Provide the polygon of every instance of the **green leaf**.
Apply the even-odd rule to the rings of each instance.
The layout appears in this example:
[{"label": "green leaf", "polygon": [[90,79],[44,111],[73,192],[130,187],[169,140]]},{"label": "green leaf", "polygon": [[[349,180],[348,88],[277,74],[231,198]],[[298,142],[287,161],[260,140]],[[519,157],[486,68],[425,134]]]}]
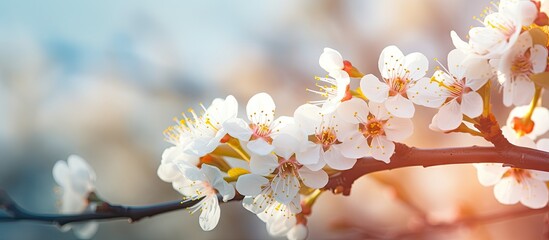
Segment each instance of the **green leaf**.
[{"label": "green leaf", "polygon": [[529,32],[532,38],[533,42],[533,44],[539,44],[543,46],[547,46],[548,40],[548,36],[545,32],[538,28],[532,28],[534,29],[530,29]]},{"label": "green leaf", "polygon": [[544,88],[549,89],[549,72],[543,72],[538,74],[532,75],[531,74],[530,79],[537,85]]}]

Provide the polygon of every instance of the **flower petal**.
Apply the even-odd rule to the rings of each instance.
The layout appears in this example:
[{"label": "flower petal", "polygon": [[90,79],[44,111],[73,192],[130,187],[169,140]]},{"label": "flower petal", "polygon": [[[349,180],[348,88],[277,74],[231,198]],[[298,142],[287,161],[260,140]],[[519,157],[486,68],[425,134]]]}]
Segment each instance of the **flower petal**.
[{"label": "flower petal", "polygon": [[386,163],[390,163],[390,158],[393,154],[395,149],[395,146],[393,142],[388,140],[386,137],[382,136],[377,136],[372,139],[371,146],[371,151],[372,157],[378,160],[380,160]]},{"label": "flower petal", "polygon": [[368,104],[364,100],[356,98],[353,98],[349,100],[341,103],[337,111],[338,117],[347,122],[354,124],[360,123],[363,121],[367,120],[369,112]]},{"label": "flower petal", "polygon": [[404,69],[404,72],[407,72],[409,79],[413,81],[417,80],[425,76],[425,75],[428,70],[429,63],[427,58],[423,54],[418,52],[414,52],[409,54],[404,57],[404,61],[403,65]]},{"label": "flower petal", "polygon": [[415,112],[415,108],[412,102],[408,99],[399,94],[395,94],[397,95],[388,98],[385,102],[385,106],[390,113],[391,114],[397,117],[404,118],[411,118],[413,117]]},{"label": "flower petal", "polygon": [[[427,78],[420,78],[415,84],[408,88],[406,92],[408,97],[413,103],[424,106],[432,108],[437,108],[441,106],[444,102],[446,100],[447,96],[446,92],[442,91],[438,83]],[[435,74],[439,73],[438,70]]]},{"label": "flower petal", "polygon": [[370,100],[374,102],[382,103],[382,102],[386,101],[389,94],[389,87],[386,83],[382,82],[375,76],[371,74],[363,76],[360,82],[360,88],[363,94]]},{"label": "flower petal", "polygon": [[68,188],[70,185],[71,177],[70,172],[68,166],[66,162],[62,160],[58,160],[55,164],[52,171],[53,177],[57,184],[64,188]]},{"label": "flower petal", "polygon": [[389,118],[389,119],[383,127],[384,130],[388,140],[395,141],[401,141],[407,138],[412,135],[414,128],[414,126],[412,120],[407,118],[403,118],[391,117],[393,118]]},{"label": "flower petal", "polygon": [[255,154],[260,155],[267,155],[274,151],[275,147],[270,144],[267,142],[262,138],[258,138],[258,139],[250,141],[247,143],[247,147],[249,151]]},{"label": "flower petal", "polygon": [[[353,167],[357,160],[356,158],[348,158],[342,155],[340,148],[343,144],[339,144],[333,146],[327,151],[322,154],[322,157],[328,166],[333,169],[338,170],[345,170],[349,169]],[[363,147],[368,148],[366,141],[363,141]],[[369,152],[364,153],[367,155],[368,153]]]},{"label": "flower petal", "polygon": [[93,170],[86,162],[86,161],[79,156],[75,155],[72,155],[68,157],[67,163],[70,170],[71,176],[71,185],[73,190],[83,195],[87,194],[95,189],[94,183],[96,178],[95,172]]},{"label": "flower petal", "polygon": [[300,188],[300,183],[298,177],[294,173],[280,172],[273,178],[271,183],[271,187],[274,193],[273,195],[275,200],[283,204],[287,204],[291,202],[295,197],[297,195]]},{"label": "flower petal", "polygon": [[276,107],[274,102],[272,98],[269,94],[263,92],[255,95],[250,98],[246,107],[247,116],[252,123],[259,124],[265,124],[270,125],[274,118],[274,114]]},{"label": "flower petal", "polygon": [[458,127],[461,123],[463,118],[461,110],[459,105],[456,100],[452,100],[441,107],[438,112],[435,116],[437,119],[438,128],[444,131],[452,130]]},{"label": "flower petal", "polygon": [[378,66],[379,70],[382,75],[383,78],[388,78],[392,75],[391,71],[401,64],[403,64],[404,55],[403,54],[398,47],[392,45],[383,49],[380,55],[379,61],[378,62]]},{"label": "flower petal", "polygon": [[522,183],[522,196],[520,200],[521,203],[529,208],[538,209],[546,206],[549,199],[549,193],[547,189],[545,182],[536,179],[530,178],[525,178]]},{"label": "flower petal", "polygon": [[237,118],[226,120],[222,125],[225,130],[229,135],[242,141],[249,141],[250,138],[253,132],[252,131],[249,126],[243,119]]},{"label": "flower petal", "polygon": [[254,174],[247,174],[240,176],[237,181],[236,186],[237,191],[242,195],[247,196],[256,196],[260,194],[262,190],[262,186],[263,187],[269,184],[269,180],[262,176]]},{"label": "flower petal", "polygon": [[486,186],[490,186],[494,185],[500,181],[502,177],[509,169],[508,167],[503,167],[502,164],[490,163],[478,163],[473,165],[477,170],[477,176],[479,181],[481,185]]},{"label": "flower petal", "polygon": [[304,147],[302,151],[298,152],[296,152],[296,158],[298,162],[304,165],[310,165],[318,163],[320,158],[320,152],[322,151],[321,146],[321,145],[308,142],[306,147]]},{"label": "flower petal", "polygon": [[296,122],[300,127],[307,135],[311,135],[315,133],[315,128],[319,126],[323,119],[323,115],[321,112],[321,108],[317,106],[310,104],[303,104],[296,109],[294,113],[294,118]]},{"label": "flower petal", "polygon": [[308,230],[306,226],[302,224],[297,224],[288,231],[287,236],[288,240],[303,240],[307,239],[308,234]]},{"label": "flower petal", "polygon": [[199,204],[203,204],[201,213],[199,219],[199,223],[201,227],[204,231],[209,231],[214,229],[218,223],[220,218],[220,209],[217,197],[215,196],[209,196],[200,202]]},{"label": "flower petal", "polygon": [[276,156],[272,154],[267,155],[263,156],[257,155],[252,155],[250,161],[250,169],[252,173],[261,175],[265,176],[271,174],[278,166],[278,160]]},{"label": "flower petal", "polygon": [[529,104],[532,99],[534,95],[535,90],[535,86],[533,82],[528,80],[518,79],[512,82],[513,105],[524,105]]},{"label": "flower petal", "polygon": [[367,139],[362,135],[357,133],[356,135],[352,136],[347,139],[342,140],[342,143],[338,145],[339,150],[340,150],[342,155],[348,158],[360,158],[365,157],[370,155],[370,147],[367,142]]},{"label": "flower petal", "polygon": [[92,221],[88,221],[90,222],[79,223],[75,223],[71,225],[74,232],[76,236],[80,239],[89,239],[93,237],[97,231],[98,229],[98,222]]},{"label": "flower petal", "polygon": [[333,49],[329,48],[324,48],[324,50],[319,59],[319,64],[323,69],[329,73],[334,71],[343,69],[344,65],[343,63],[343,59],[340,53],[337,51]]},{"label": "flower petal", "polygon": [[540,73],[546,70],[547,64],[548,49],[542,45],[536,44],[530,49],[531,53],[531,57],[530,58],[532,62],[532,64],[533,70],[532,68],[533,73]]},{"label": "flower petal", "polygon": [[498,182],[493,189],[495,197],[500,203],[509,205],[518,203],[521,198],[522,192],[522,186],[517,182],[515,178],[511,177],[505,177]]},{"label": "flower petal", "polygon": [[307,186],[311,188],[318,189],[323,188],[328,182],[329,178],[327,173],[323,170],[316,171],[312,171],[306,167],[301,167],[298,171],[300,177],[303,183]]},{"label": "flower petal", "polygon": [[482,115],[483,107],[483,100],[481,96],[476,92],[470,92],[463,94],[462,98],[461,107],[461,112],[466,115],[472,118],[478,117],[481,113]]},{"label": "flower petal", "polygon": [[290,134],[289,134],[284,133],[280,134],[273,140],[274,152],[285,159],[289,159],[299,148],[302,142],[298,139]]},{"label": "flower petal", "polygon": [[466,53],[470,53],[472,50],[472,49],[468,43],[464,41],[459,37],[455,31],[451,31],[451,38],[453,43],[456,48]]}]

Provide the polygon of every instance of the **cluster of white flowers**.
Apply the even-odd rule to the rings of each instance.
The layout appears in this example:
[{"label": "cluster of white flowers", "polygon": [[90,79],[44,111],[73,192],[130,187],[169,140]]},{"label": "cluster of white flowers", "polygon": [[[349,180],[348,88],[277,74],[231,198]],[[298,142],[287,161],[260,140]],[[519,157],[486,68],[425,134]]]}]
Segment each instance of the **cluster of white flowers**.
[{"label": "cluster of white flowers", "polygon": [[[489,12],[482,21],[483,26],[471,29],[468,42],[461,41],[455,32],[450,33],[456,48],[448,54],[447,67],[438,68],[429,78],[429,62],[423,54],[415,52],[406,55],[396,46],[388,46],[381,52],[378,64],[379,75],[361,73],[335,49],[325,48],[319,59],[319,65],[327,72],[326,77],[316,77],[318,90],[307,90],[318,94],[324,99],[312,101],[297,108],[292,116],[275,116],[276,104],[268,93],[259,93],[250,98],[246,106],[246,118],[238,118],[238,104],[234,97],[228,96],[225,100],[217,99],[199,115],[190,109],[191,117],[186,117],[166,131],[167,140],[176,145],[165,150],[158,173],[162,180],[169,182],[188,199],[204,199],[193,210],[202,209],[200,224],[204,230],[212,230],[219,220],[219,207],[216,194],[221,194],[225,202],[237,194],[243,197],[243,206],[265,222],[269,233],[274,236],[306,237],[306,223],[300,220],[303,205],[301,193],[323,188],[329,181],[329,173],[350,169],[365,157],[389,163],[395,151],[395,141],[403,141],[413,133],[414,104],[438,109],[438,113],[433,117],[430,128],[436,131],[449,132],[454,131],[477,118],[486,111],[485,92],[480,89],[491,81],[497,79],[504,90],[503,103],[508,106],[529,104],[534,97],[537,88],[532,76],[546,71],[547,62],[547,40],[541,45],[538,35],[531,29],[541,30],[547,37],[547,28],[532,24],[540,13],[539,8],[532,1],[504,0],[498,5],[498,12]],[[515,203],[519,200],[526,205],[537,208],[547,204],[546,173],[477,163],[481,184],[494,185],[497,199],[504,203]],[[536,124],[532,133],[521,131],[528,138],[547,130],[549,119],[539,120],[540,112],[536,110],[532,116]],[[240,158],[244,165],[230,166],[223,158],[230,156]],[[523,143],[504,129],[511,142],[523,146],[535,146]],[[359,79],[358,89],[352,90],[353,79]],[[543,149],[548,140],[540,140],[538,149]],[[517,186],[529,186],[519,191]]]},{"label": "cluster of white flowers", "polygon": [[[463,42],[454,31],[450,34],[459,54],[449,53],[448,64],[454,80],[464,79],[462,86],[470,88],[461,99],[461,112],[472,119],[482,113],[482,98],[476,92],[493,74],[503,88],[503,105],[508,106],[518,106],[510,113],[506,126],[502,127],[503,134],[511,144],[545,151],[549,151],[549,139],[540,139],[537,144],[533,141],[549,129],[549,111],[542,107],[537,107],[544,84],[547,80],[548,60],[548,41],[549,31],[547,19],[547,1],[511,0],[502,0],[497,7],[497,11],[487,10],[482,19],[478,19],[484,26],[474,27],[469,31],[469,42]],[[519,202],[531,208],[542,208],[548,204],[548,192],[545,181],[549,181],[549,173],[538,171],[506,167],[499,164],[475,164],[480,183],[485,186],[494,186],[494,195],[499,202],[505,204],[515,204]],[[459,126],[456,116],[449,116],[442,108],[434,119],[431,128],[446,131]],[[458,111],[459,105],[454,103],[446,108]],[[461,68],[452,70],[453,65]],[[437,117],[443,113],[447,117]],[[442,79],[450,79],[445,75]]]},{"label": "cluster of white flowers", "polygon": [[[319,59],[319,64],[327,73],[325,78],[316,77],[318,90],[307,90],[322,96],[323,100],[315,100],[298,107],[292,116],[275,116],[276,104],[268,93],[258,93],[247,101],[245,118],[240,118],[238,102],[233,96],[215,100],[199,112],[192,110],[164,133],[168,142],[174,145],[164,150],[157,174],[163,181],[171,183],[174,189],[183,195],[184,201],[199,201],[190,211],[200,211],[199,224],[206,232],[215,228],[220,218],[219,196],[226,202],[237,196],[243,199],[242,205],[265,222],[268,232],[274,236],[286,236],[290,239],[303,239],[307,237],[306,216],[302,211],[312,201],[304,201],[303,195],[325,187],[329,180],[329,174],[353,168],[357,161],[381,161],[389,164],[395,151],[395,142],[402,141],[412,135],[414,127],[415,104],[438,109],[429,126],[432,130],[444,132],[461,131],[465,128],[476,131],[469,125],[484,113],[488,114],[490,82],[497,79],[503,88],[503,104],[519,106],[512,111],[506,126],[502,130],[512,144],[549,151],[549,139],[534,140],[549,129],[549,111],[542,107],[537,107],[544,80],[538,74],[547,74],[548,44],[549,28],[533,24],[547,21],[547,3],[516,0],[501,0],[495,13],[488,9],[479,21],[484,25],[470,29],[468,42],[462,41],[454,31],[451,36],[456,48],[447,54],[447,67],[439,67],[432,75],[428,75],[429,62],[423,54],[416,52],[405,55],[397,46],[389,46],[382,50],[378,61],[379,75],[363,74],[334,49],[325,48]],[[488,186],[493,185],[496,199],[505,204],[521,203],[532,208],[543,208],[548,203],[548,191],[544,182],[549,180],[549,173],[537,171],[505,167],[500,164],[475,164],[481,184]],[[79,212],[85,210],[88,195],[93,189],[94,174],[79,158],[71,156],[67,164],[60,162],[54,168],[55,179],[64,189],[64,203],[64,212]],[[226,158],[237,158],[241,164],[230,165]],[[95,231],[96,225],[88,225],[87,232]],[[359,87],[353,91],[353,78]],[[485,85],[488,91],[481,91]]]}]

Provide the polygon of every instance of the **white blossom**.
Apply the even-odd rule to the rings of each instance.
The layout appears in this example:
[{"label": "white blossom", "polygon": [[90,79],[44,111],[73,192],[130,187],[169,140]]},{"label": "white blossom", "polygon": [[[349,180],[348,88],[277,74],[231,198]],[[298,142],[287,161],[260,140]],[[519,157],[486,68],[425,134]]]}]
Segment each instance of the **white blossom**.
[{"label": "white blossom", "polygon": [[[88,165],[84,159],[76,155],[70,155],[66,162],[61,160],[56,163],[53,168],[53,176],[55,181],[62,189],[62,198],[60,212],[64,214],[72,214],[81,213],[94,207],[89,203],[88,198],[89,194],[95,191],[95,187],[96,175],[92,168]],[[93,221],[88,222],[67,224],[61,228],[64,231],[73,230],[78,238],[85,239],[91,238],[96,232],[98,227],[98,223]]]},{"label": "white blossom", "polygon": [[287,203],[278,202],[274,197],[274,191],[271,184],[268,179],[260,175],[251,173],[240,176],[237,182],[236,187],[239,193],[245,196],[242,203],[245,208],[257,215],[260,219],[266,223],[267,230],[271,236],[282,236],[288,232],[296,223],[296,214],[300,213],[302,209],[300,203],[300,197],[298,193]]},{"label": "white blossom", "polygon": [[432,97],[428,98],[423,105],[428,106],[436,106],[441,108],[433,118],[430,128],[434,130],[447,131],[455,129],[462,123],[463,115],[473,118],[480,116],[483,110],[483,100],[481,95],[476,91],[486,83],[491,75],[490,66],[486,60],[470,59],[465,53],[457,49],[453,49],[448,55],[448,69],[435,71],[430,84],[434,84],[437,89],[433,91],[433,86],[428,87]]},{"label": "white blossom", "polygon": [[[301,186],[300,182],[311,188],[322,188],[328,183],[328,175],[324,170],[320,169],[316,171],[309,170],[309,168],[298,163],[294,157],[290,157],[286,158],[277,156],[273,154],[270,154],[265,156],[253,155],[250,161],[250,168],[252,173],[264,176],[274,174],[274,177],[270,181],[274,199],[278,202],[285,204],[291,202],[294,197],[298,195],[299,190]],[[298,142],[293,142],[293,144],[298,144]]]},{"label": "white blossom", "polygon": [[282,129],[291,128],[295,123],[291,117],[284,116],[274,119],[274,116],[276,107],[274,102],[270,95],[266,93],[258,93],[249,100],[246,109],[247,117],[250,122],[249,124],[244,120],[240,118],[235,118],[227,120],[223,125],[223,127],[231,136],[236,138],[243,142],[247,142],[246,146],[248,150],[255,154],[262,155],[266,155],[270,153],[274,150],[273,141],[279,134]]},{"label": "white blossom", "polygon": [[360,82],[360,88],[363,94],[372,102],[385,104],[386,109],[390,111],[392,115],[402,118],[412,118],[416,110],[413,104],[417,95],[421,95],[424,90],[418,86],[418,82],[424,82],[430,80],[424,77],[428,68],[428,60],[423,54],[415,52],[404,56],[402,52],[395,46],[389,46],[384,49],[380,55],[378,65],[382,78],[382,82],[372,74],[365,75]]},{"label": "white blossom", "polygon": [[[549,194],[545,182],[549,180],[549,172],[507,167],[501,164],[491,163],[478,163],[473,165],[476,167],[478,180],[484,186],[494,186],[494,195],[499,202],[503,204],[515,204],[519,202],[528,207],[537,209],[546,206],[549,199]],[[549,151],[549,139],[539,140],[537,146],[531,138],[525,136],[521,133],[515,131],[507,125],[502,128],[503,134],[512,144],[525,147],[532,148],[544,151]]]},{"label": "white blossom", "polygon": [[165,130],[165,134],[167,141],[177,146],[181,146],[186,153],[202,156],[213,151],[218,145],[227,132],[223,127],[223,123],[229,119],[236,118],[238,111],[238,104],[235,98],[231,94],[224,99],[215,98],[207,109],[203,106],[204,113],[200,117],[193,109],[189,109],[191,116],[190,118],[183,114],[183,120],[177,120],[178,124]]},{"label": "white blossom", "polygon": [[455,47],[468,54],[474,57],[478,57],[487,59],[492,58],[499,58],[511,48],[515,44],[523,26],[528,26],[535,18],[537,11],[535,5],[530,1],[506,0],[501,0],[497,12],[490,13],[480,22],[485,26],[472,28],[469,32],[469,42],[465,42],[452,30],[451,37]]},{"label": "white blossom", "polygon": [[494,194],[499,203],[506,204],[515,204],[519,202],[528,207],[533,208],[541,208],[547,205],[548,199],[548,193],[545,181],[549,181],[549,173],[541,171],[504,167],[500,164],[490,163],[480,163],[478,164],[474,164],[477,170],[477,175],[480,182],[483,186],[494,186]]},{"label": "white blossom", "polygon": [[530,79],[531,75],[545,71],[547,61],[548,51],[546,47],[538,44],[534,45],[531,36],[529,32],[525,32],[520,35],[517,41],[509,51],[504,54],[499,62],[498,69],[498,80],[503,86],[503,102],[506,106],[515,105],[524,105],[529,103],[534,96],[535,84]]},{"label": "white blossom", "polygon": [[[355,146],[345,146],[349,143],[348,141],[342,142],[343,138],[340,136],[340,132],[347,132],[352,131],[355,126],[343,120],[336,113],[323,113],[322,109],[316,106],[308,104],[304,104],[296,109],[294,114],[294,118],[299,126],[309,137],[302,148],[296,152],[296,160],[300,163],[315,171],[322,169],[327,163],[330,168],[338,170],[343,170],[350,169],[356,162],[356,157],[345,157],[342,152],[343,147],[348,149]],[[364,149],[365,153],[359,155],[366,155],[369,149]]]},{"label": "white blossom", "polygon": [[342,154],[348,157],[355,156],[358,158],[367,153],[366,149],[368,149],[372,157],[378,160],[388,163],[394,151],[395,147],[394,141],[400,141],[405,139],[413,133],[413,124],[411,120],[407,118],[400,118],[390,115],[383,105],[378,103],[372,102],[368,104],[364,101],[358,98],[354,98],[343,103],[338,109],[338,114],[346,121],[355,125],[352,131],[346,132],[341,132],[342,136],[345,136],[343,142],[349,141],[351,147],[342,149]]},{"label": "white blossom", "polygon": [[209,231],[215,228],[218,223],[220,216],[220,209],[217,194],[218,193],[222,196],[224,203],[235,197],[235,190],[233,186],[226,182],[223,178],[222,172],[216,167],[203,163],[200,169],[195,166],[184,163],[177,164],[182,173],[183,178],[174,182],[174,187],[184,196],[184,201],[194,201],[202,198],[202,200],[189,208],[192,214],[199,210],[200,210],[199,224],[204,231]]}]

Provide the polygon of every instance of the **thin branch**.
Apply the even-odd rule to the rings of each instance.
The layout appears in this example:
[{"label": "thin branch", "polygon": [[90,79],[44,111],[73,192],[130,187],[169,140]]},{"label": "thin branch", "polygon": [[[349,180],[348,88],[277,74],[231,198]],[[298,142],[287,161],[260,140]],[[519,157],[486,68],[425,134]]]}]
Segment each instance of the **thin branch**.
[{"label": "thin branch", "polygon": [[[0,191],[0,208],[3,208],[8,214],[8,216],[0,216],[0,222],[22,221],[23,220],[54,224],[61,226],[70,223],[94,220],[127,219],[131,222],[135,222],[145,218],[154,216],[160,214],[188,208],[198,203],[201,199],[191,201],[183,202],[180,200],[155,204],[140,206],[133,206],[111,205],[107,203],[98,206],[95,212],[76,214],[37,214],[22,208],[3,191]],[[242,198],[237,196],[234,200],[239,200]]]}]

